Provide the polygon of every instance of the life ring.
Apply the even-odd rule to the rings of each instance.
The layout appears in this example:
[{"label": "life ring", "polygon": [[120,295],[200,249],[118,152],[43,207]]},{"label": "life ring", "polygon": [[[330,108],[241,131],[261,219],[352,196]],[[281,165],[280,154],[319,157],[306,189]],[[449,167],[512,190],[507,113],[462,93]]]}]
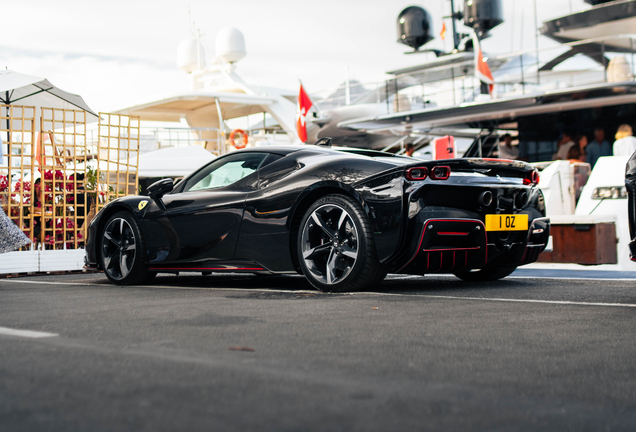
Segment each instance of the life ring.
[{"label": "life ring", "polygon": [[[240,129],[234,129],[230,134],[230,143],[237,149],[242,149],[246,147],[248,143],[248,135],[244,130]],[[240,139],[236,139],[236,134],[240,134],[242,136],[242,140]]]}]

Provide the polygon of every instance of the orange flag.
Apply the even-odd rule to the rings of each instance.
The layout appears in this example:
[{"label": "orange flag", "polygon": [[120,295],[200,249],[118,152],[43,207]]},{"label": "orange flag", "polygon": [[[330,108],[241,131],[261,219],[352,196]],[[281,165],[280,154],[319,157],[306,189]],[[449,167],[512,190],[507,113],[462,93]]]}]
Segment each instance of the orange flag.
[{"label": "orange flag", "polygon": [[480,46],[479,39],[474,30],[472,33],[473,47],[475,55],[475,76],[481,81],[489,85],[489,89],[491,94],[495,83],[493,76],[487,63],[484,59],[484,57]]},{"label": "orange flag", "polygon": [[442,24],[442,28],[440,34],[440,36],[442,40],[445,40],[446,34],[446,26],[444,21]]},{"label": "orange flag", "polygon": [[35,159],[37,162],[39,166],[38,165],[38,169],[41,173],[42,161],[42,153],[41,155],[42,147],[42,134],[39,130],[37,133],[37,137],[35,145]]}]

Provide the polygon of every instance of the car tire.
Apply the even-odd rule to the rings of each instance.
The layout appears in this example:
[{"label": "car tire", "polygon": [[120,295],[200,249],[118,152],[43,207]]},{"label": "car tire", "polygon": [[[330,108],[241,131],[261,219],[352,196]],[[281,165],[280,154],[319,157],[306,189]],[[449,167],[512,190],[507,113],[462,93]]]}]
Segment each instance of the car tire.
[{"label": "car tire", "polygon": [[319,199],[308,208],[301,222],[297,242],[298,261],[302,272],[311,284],[321,291],[332,292],[358,291],[364,289],[369,289],[381,282],[386,275],[386,267],[378,261],[371,225],[365,212],[357,202],[345,195],[328,195]]},{"label": "car tire", "polygon": [[155,272],[149,272],[146,257],[142,255],[145,250],[145,243],[138,224],[132,214],[126,211],[120,211],[111,216],[107,221],[101,234],[100,249],[100,255],[101,265],[108,279],[113,283],[119,285],[126,285],[146,283],[154,279]]},{"label": "car tire", "polygon": [[504,278],[508,276],[516,270],[517,266],[496,266],[473,271],[466,271],[458,272],[454,273],[456,277],[466,281],[491,281],[500,279]]}]

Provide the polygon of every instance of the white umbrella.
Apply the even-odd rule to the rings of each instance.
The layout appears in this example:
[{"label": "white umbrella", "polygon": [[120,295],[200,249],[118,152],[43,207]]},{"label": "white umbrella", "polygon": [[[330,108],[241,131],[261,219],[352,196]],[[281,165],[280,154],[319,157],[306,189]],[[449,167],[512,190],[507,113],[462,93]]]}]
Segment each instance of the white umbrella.
[{"label": "white umbrella", "polygon": [[14,104],[41,107],[71,109],[80,109],[97,118],[97,114],[90,109],[81,96],[69,93],[54,86],[46,79],[34,76],[19,73],[9,70],[0,70],[0,103],[9,105]]},{"label": "white umbrella", "polygon": [[[98,115],[90,109],[81,96],[69,93],[54,86],[47,80],[43,78],[15,72],[10,70],[0,70],[0,104],[30,106],[35,107],[34,118],[36,124],[38,124],[40,115],[39,112],[41,107],[63,109],[79,109],[86,112],[86,122],[98,120]],[[6,118],[6,142],[11,142],[10,129],[10,117],[8,113],[4,115]],[[0,155],[4,149],[0,144]],[[4,107],[0,112],[7,111]],[[2,159],[0,156],[0,164]]]}]

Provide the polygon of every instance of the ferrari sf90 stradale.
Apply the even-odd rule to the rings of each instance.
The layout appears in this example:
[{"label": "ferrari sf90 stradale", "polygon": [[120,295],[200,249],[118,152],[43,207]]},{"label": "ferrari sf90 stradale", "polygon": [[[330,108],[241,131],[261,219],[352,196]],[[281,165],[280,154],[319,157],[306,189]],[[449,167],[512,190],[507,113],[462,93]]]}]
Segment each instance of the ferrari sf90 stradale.
[{"label": "ferrari sf90 stradale", "polygon": [[518,266],[534,262],[545,248],[549,235],[549,225],[536,169],[521,161],[470,159],[423,161],[364,150],[346,151],[317,146],[255,147],[234,152],[217,158],[174,185],[171,179],[161,180],[148,188],[149,196],[127,196],[107,204],[90,223],[86,265],[104,270],[109,280],[116,284],[136,284],[150,281],[157,273],[198,272],[244,272],[262,274],[301,273],[317,288],[326,291],[349,291],[367,289],[381,282],[387,273],[421,275],[431,273],[451,273],[465,280],[492,280],[506,277]]}]

